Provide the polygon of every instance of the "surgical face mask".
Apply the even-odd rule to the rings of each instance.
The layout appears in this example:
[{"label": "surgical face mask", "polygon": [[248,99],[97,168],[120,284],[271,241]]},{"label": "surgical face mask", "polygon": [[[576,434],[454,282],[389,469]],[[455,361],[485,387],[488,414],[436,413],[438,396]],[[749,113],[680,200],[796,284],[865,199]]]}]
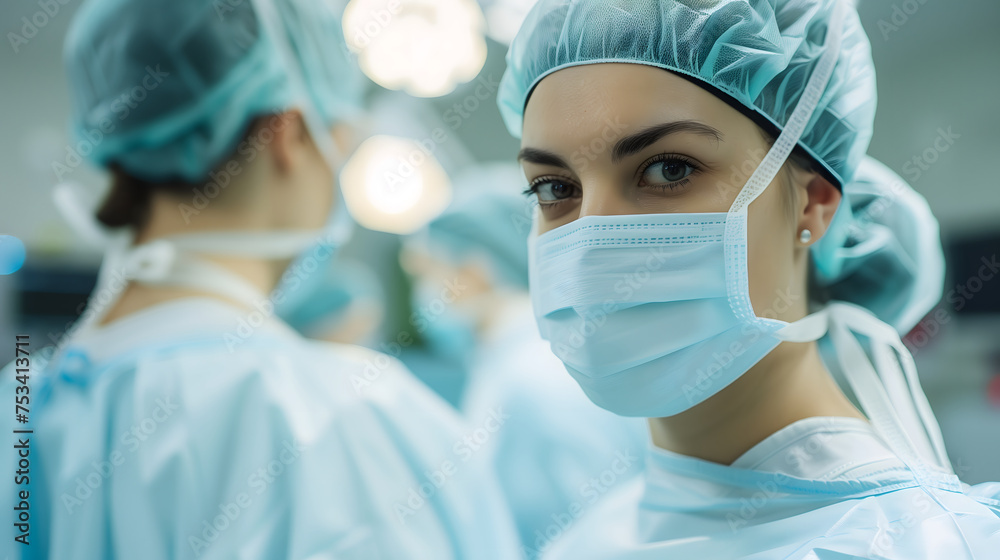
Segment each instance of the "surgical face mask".
[{"label": "surgical face mask", "polygon": [[[792,324],[756,315],[751,305],[747,269],[747,207],[769,185],[797,142],[832,71],[840,38],[836,32],[828,34],[825,50],[788,124],[727,213],[589,216],[532,238],[529,244],[530,283],[534,310],[541,334],[593,402],[622,416],[660,417],[676,415],[695,406],[723,390],[783,341],[810,342],[829,332],[851,385],[875,426],[901,458],[914,466],[926,463],[945,470],[950,469],[936,422],[917,383],[912,361],[895,332],[863,309],[840,303]],[[865,335],[872,344],[878,368],[877,373],[849,330]],[[839,30],[843,7],[835,13],[829,29]],[[776,294],[775,309],[782,304]]]}]

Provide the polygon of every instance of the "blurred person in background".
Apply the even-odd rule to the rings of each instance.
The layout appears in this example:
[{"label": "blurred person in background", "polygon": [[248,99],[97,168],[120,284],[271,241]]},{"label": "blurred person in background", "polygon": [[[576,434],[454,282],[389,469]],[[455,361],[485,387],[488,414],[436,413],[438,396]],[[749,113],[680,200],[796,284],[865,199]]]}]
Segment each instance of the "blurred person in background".
[{"label": "blurred person in background", "polygon": [[[455,180],[455,197],[450,206],[421,232],[406,240],[401,260],[416,284],[415,322],[433,350],[460,365],[455,378],[437,382],[450,395],[458,395],[457,404],[473,426],[499,415],[503,420],[482,444],[489,452],[515,518],[526,557],[533,558],[557,539],[574,519],[611,485],[625,482],[642,471],[648,436],[643,420],[619,417],[590,402],[537,332],[528,291],[528,237],[535,205],[516,188],[525,181],[515,164],[487,164],[465,170]],[[439,372],[432,367],[427,375]]]},{"label": "blurred person in background", "polygon": [[384,299],[379,280],[372,270],[361,262],[343,258],[334,258],[329,262],[319,265],[316,271],[305,276],[300,287],[292,292],[281,302],[275,305],[275,314],[305,337],[334,343],[351,344],[370,347],[374,344],[377,332],[385,314]]},{"label": "blurred person in background", "polygon": [[[192,0],[90,0],[78,9],[64,47],[74,105],[73,130],[78,139],[95,137],[89,159],[112,174],[112,188],[96,214],[111,243],[88,308],[47,364],[34,362],[31,385],[30,545],[17,544],[7,533],[5,549],[20,557],[69,559],[290,558],[508,558],[516,556],[516,535],[500,490],[486,461],[457,454],[455,447],[470,428],[394,359],[362,348],[308,341],[272,315],[274,304],[298,290],[303,271],[330,261],[347,234],[342,202],[337,202],[335,176],[346,146],[337,131],[359,108],[361,85],[345,51],[339,16],[331,3],[314,0],[273,0],[215,3]],[[14,503],[10,480],[4,486],[4,503]],[[4,464],[16,464],[10,446],[5,447]],[[2,378],[13,395],[11,366]],[[5,532],[16,530],[6,515]]]}]

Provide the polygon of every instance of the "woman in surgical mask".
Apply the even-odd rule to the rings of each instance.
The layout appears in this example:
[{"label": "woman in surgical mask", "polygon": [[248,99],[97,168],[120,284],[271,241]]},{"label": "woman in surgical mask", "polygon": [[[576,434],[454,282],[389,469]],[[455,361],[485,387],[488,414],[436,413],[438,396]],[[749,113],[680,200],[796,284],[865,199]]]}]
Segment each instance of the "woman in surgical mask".
[{"label": "woman in surgical mask", "polygon": [[[480,558],[516,556],[516,535],[487,459],[461,453],[456,446],[470,429],[393,358],[360,348],[307,341],[273,315],[274,306],[303,288],[309,276],[329,264],[344,232],[342,216],[327,225],[336,200],[334,179],[339,159],[332,131],[358,108],[362,88],[346,54],[338,14],[331,3],[314,0],[207,2],[200,0],[92,0],[81,5],[67,36],[66,55],[74,104],[73,127],[80,152],[113,173],[113,187],[96,213],[110,246],[87,310],[44,367],[36,359],[31,385],[30,545],[4,543],[16,557],[74,559]],[[9,482],[3,486],[7,505],[20,490]],[[7,445],[3,463],[16,464]]]},{"label": "woman in surgical mask", "polygon": [[[542,335],[592,401],[619,415],[648,417],[653,445],[643,484],[618,489],[590,508],[549,552],[552,558],[789,558],[987,559],[995,557],[1000,541],[1000,488],[995,484],[968,488],[954,475],[939,430],[898,333],[910,330],[939,299],[944,273],[936,223],[922,198],[886,167],[866,156],[875,109],[875,80],[869,45],[853,5],[845,0],[542,0],[535,6],[511,46],[498,100],[507,126],[521,141],[520,161],[538,206],[529,254],[533,308]],[[827,364],[845,377],[861,406],[856,408],[833,379]],[[815,341],[824,339],[826,362]]]}]

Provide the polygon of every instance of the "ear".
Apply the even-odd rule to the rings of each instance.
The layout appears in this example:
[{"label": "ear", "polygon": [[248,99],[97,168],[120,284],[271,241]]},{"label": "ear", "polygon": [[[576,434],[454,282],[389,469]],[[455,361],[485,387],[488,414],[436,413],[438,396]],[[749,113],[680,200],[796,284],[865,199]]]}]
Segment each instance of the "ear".
[{"label": "ear", "polygon": [[[840,190],[818,173],[813,173],[806,186],[806,199],[804,208],[800,212],[797,228],[795,232],[797,245],[805,247],[812,244],[819,240],[826,232],[840,203],[842,196]],[[800,240],[801,231],[809,229],[812,238],[806,242]]]},{"label": "ear", "polygon": [[267,149],[272,156],[279,172],[288,173],[303,156],[304,148],[310,148],[311,140],[303,118],[301,112],[296,109],[292,109],[263,120],[261,130],[255,131],[255,135],[263,142],[267,137],[268,133],[262,130],[265,128],[270,129],[272,139],[267,145]]}]

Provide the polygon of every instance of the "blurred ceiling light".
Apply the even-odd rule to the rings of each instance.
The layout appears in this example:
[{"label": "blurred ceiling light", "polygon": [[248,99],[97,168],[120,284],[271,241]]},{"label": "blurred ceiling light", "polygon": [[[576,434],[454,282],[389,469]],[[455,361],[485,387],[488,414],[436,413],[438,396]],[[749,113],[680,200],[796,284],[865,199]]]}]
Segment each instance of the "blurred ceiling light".
[{"label": "blurred ceiling light", "polygon": [[450,93],[458,84],[472,80],[484,66],[487,50],[483,30],[485,25],[483,13],[473,0],[351,0],[344,11],[343,26],[349,48],[358,53],[360,67],[369,78],[387,89],[400,89],[418,97],[435,97]]},{"label": "blurred ceiling light", "polygon": [[348,209],[357,222],[368,229],[399,234],[409,234],[418,230],[443,211],[451,199],[451,186],[448,176],[429,149],[412,139],[377,134],[363,142],[344,166],[340,176],[340,183]]},{"label": "blurred ceiling light", "polygon": [[494,0],[485,4],[485,15],[487,23],[487,34],[496,41],[506,45],[510,44],[530,10],[538,0]]}]

